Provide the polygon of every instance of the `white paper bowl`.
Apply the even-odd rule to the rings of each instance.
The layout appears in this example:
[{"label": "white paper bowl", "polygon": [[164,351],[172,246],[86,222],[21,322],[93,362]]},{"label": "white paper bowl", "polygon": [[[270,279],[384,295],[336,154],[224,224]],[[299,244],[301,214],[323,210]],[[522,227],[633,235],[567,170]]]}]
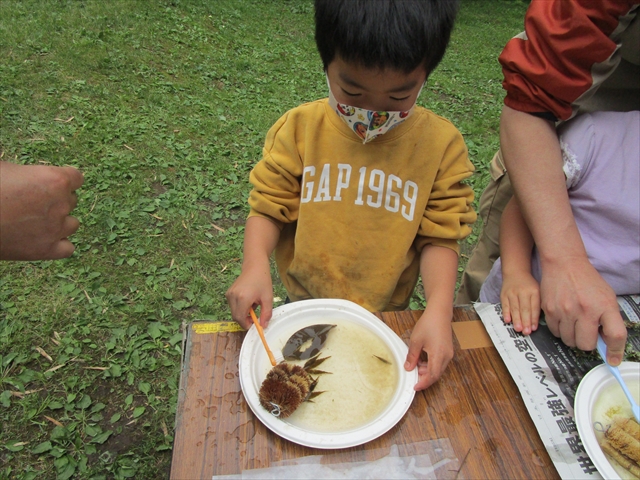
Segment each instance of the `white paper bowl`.
[{"label": "white paper bowl", "polygon": [[[620,476],[611,464],[599,446],[594,426],[597,403],[602,394],[609,389],[616,389],[616,403],[625,406],[629,406],[629,415],[631,415],[630,405],[617,381],[610,372],[606,365],[602,364],[594,368],[586,374],[577,388],[574,407],[574,414],[579,434],[586,451],[600,474],[606,479],[620,479]],[[621,375],[627,384],[637,385],[640,378],[640,363],[634,362],[623,362],[619,367]],[[631,392],[637,394],[638,387],[631,388]]]},{"label": "white paper bowl", "polygon": [[414,387],[418,379],[417,369],[407,373],[403,367],[408,350],[404,342],[385,324],[373,314],[353,302],[336,299],[320,299],[295,302],[274,309],[272,318],[264,333],[267,341],[277,359],[282,359],[281,353],[275,346],[281,345],[295,332],[309,325],[324,323],[329,319],[355,323],[366,328],[372,332],[386,344],[393,356],[398,373],[398,385],[389,403],[377,416],[358,428],[341,432],[314,431],[295,426],[270,414],[259,404],[259,391],[261,384],[272,367],[258,334],[254,326],[248,331],[241,348],[239,362],[239,379],[244,396],[252,411],[264,425],[278,435],[295,443],[306,446],[325,449],[333,449],[346,448],[362,444],[375,439],[389,430],[402,418],[410,406],[415,394]]}]

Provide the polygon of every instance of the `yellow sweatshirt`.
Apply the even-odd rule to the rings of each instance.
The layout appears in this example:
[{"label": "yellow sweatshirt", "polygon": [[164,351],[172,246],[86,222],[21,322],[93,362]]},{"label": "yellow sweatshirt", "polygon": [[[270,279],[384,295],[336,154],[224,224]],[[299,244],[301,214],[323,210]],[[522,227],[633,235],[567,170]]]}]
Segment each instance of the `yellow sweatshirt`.
[{"label": "yellow sweatshirt", "polygon": [[282,229],[275,256],[280,276],[292,301],[313,298],[338,298],[350,300],[371,311],[399,310],[407,307],[418,278],[420,251],[427,244],[447,247],[459,252],[458,241],[468,235],[477,216],[471,206],[473,190],[460,182],[470,176],[474,169],[469,159],[463,137],[451,123],[418,105],[410,117],[394,129],[366,144],[351,131],[323,99],[296,107],[282,116],[268,132],[261,160],[251,172],[250,216],[260,216],[271,219]]}]

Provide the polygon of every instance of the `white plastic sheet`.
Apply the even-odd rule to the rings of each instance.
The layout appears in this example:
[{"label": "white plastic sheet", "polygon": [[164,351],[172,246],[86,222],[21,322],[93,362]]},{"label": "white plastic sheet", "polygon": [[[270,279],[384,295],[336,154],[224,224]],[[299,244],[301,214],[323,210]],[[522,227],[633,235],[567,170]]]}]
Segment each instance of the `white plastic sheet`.
[{"label": "white plastic sheet", "polygon": [[364,479],[449,479],[462,478],[459,474],[460,464],[448,439],[440,439],[415,443],[407,445],[393,445],[388,449],[380,449],[366,452],[371,456],[378,459],[370,461],[348,462],[339,462],[339,457],[330,454],[308,456],[273,463],[269,468],[246,470],[237,475],[214,476],[212,480],[224,480],[291,479],[299,480],[308,479],[321,480]]}]

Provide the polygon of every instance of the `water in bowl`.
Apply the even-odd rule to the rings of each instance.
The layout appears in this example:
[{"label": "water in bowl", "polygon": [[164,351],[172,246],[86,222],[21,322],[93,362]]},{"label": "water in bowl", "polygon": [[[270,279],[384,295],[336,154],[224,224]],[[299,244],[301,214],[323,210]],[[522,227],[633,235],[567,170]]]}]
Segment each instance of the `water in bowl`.
[{"label": "water in bowl", "polygon": [[[320,375],[315,391],[323,393],[304,403],[285,421],[302,429],[318,432],[342,432],[352,430],[366,425],[379,416],[388,406],[396,391],[399,379],[399,365],[386,343],[372,331],[364,326],[350,321],[326,319],[319,323],[335,324],[319,357],[330,357],[316,368],[332,373]],[[305,362],[293,362],[301,364]]]}]

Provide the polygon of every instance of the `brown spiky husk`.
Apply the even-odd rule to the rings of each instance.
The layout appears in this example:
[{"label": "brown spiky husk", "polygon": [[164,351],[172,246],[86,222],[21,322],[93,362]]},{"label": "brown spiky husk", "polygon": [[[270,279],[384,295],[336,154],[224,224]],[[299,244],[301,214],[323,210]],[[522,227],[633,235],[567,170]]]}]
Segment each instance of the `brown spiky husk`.
[{"label": "brown spiky husk", "polygon": [[282,362],[274,367],[268,374],[261,386],[259,394],[261,404],[265,409],[281,418],[285,418],[291,415],[307,397],[310,391],[310,386],[313,380],[302,367]]}]

